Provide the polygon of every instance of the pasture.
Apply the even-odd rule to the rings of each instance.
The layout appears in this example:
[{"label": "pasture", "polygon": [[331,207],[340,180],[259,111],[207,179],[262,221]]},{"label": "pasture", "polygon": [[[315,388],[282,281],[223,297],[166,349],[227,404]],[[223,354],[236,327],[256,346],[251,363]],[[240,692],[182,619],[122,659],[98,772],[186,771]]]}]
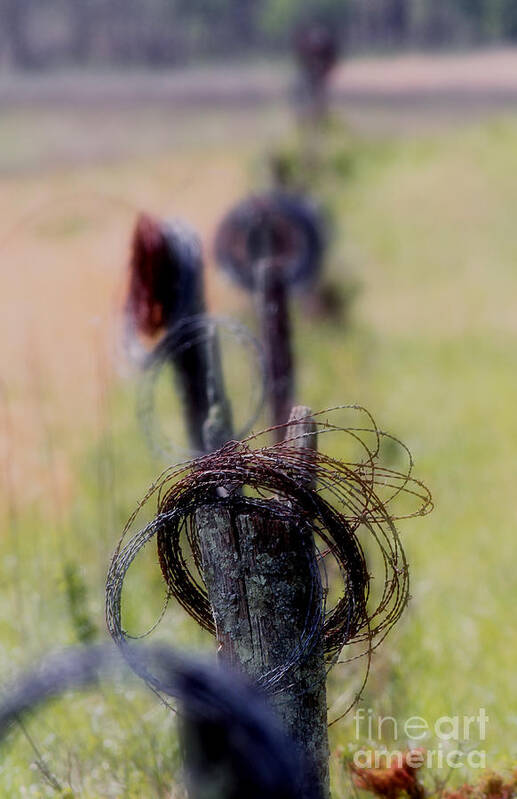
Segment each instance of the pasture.
[{"label": "pasture", "polygon": [[[402,521],[399,527],[411,567],[412,599],[406,614],[375,656],[361,706],[402,720],[418,715],[432,724],[442,716],[473,716],[484,707],[489,717],[486,740],[467,743],[486,750],[488,767],[506,767],[517,758],[515,596],[515,472],[517,372],[517,224],[517,115],[504,108],[426,127],[410,107],[399,124],[381,124],[376,113],[350,135],[354,164],[338,188],[334,221],[336,238],[328,266],[329,278],[343,286],[358,284],[358,295],[346,324],[310,318],[297,306],[294,315],[299,400],[316,410],[353,401],[370,409],[381,428],[404,440],[414,454],[415,472],[432,490],[436,510],[424,519]],[[53,107],[9,108],[0,123],[0,259],[2,280],[0,414],[0,461],[3,477],[0,547],[0,674],[8,676],[54,649],[77,643],[82,637],[105,638],[104,583],[108,561],[127,518],[165,464],[149,453],[135,417],[135,372],[128,366],[121,331],[129,230],[138,209],[185,218],[199,230],[206,246],[208,294],[211,308],[255,326],[250,300],[215,272],[209,247],[218,219],[261,175],[261,157],[289,130],[288,112],[276,101],[264,107],[184,108],[178,116],[151,105],[65,112],[69,125],[58,125]],[[135,679],[119,687],[110,683],[91,693],[69,694],[32,718],[11,738],[0,765],[0,796],[172,797],[179,763],[174,720]],[[125,620],[130,631],[144,631],[161,611],[163,586],[152,549],[130,576]],[[330,729],[335,798],[351,793],[343,759],[355,742],[353,713]],[[158,635],[187,648],[210,652],[211,641],[171,606]],[[364,663],[338,666],[330,679],[331,709],[348,700],[360,686]],[[245,387],[236,385],[236,404],[246,404]]]}]

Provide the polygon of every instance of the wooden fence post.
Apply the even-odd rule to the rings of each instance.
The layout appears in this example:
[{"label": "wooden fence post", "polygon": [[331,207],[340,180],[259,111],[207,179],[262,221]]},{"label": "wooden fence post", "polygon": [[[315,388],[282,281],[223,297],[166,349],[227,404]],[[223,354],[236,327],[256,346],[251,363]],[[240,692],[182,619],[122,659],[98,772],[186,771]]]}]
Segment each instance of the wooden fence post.
[{"label": "wooden fence post", "polygon": [[[245,515],[234,513],[226,507],[219,509],[212,503],[196,511],[196,522],[204,576],[215,622],[220,657],[234,667],[239,668],[258,681],[274,669],[281,669],[300,647],[305,631],[307,613],[314,598],[314,576],[317,572],[315,546],[311,531],[268,515],[267,510]],[[308,766],[299,797],[329,796],[326,690],[326,674],[321,631],[317,631],[311,650],[289,674],[282,691],[271,696],[271,702]],[[289,446],[316,446],[315,426],[312,421],[296,422],[311,413],[307,408],[295,408],[291,417],[291,424],[286,437],[299,436],[298,440]]]}]

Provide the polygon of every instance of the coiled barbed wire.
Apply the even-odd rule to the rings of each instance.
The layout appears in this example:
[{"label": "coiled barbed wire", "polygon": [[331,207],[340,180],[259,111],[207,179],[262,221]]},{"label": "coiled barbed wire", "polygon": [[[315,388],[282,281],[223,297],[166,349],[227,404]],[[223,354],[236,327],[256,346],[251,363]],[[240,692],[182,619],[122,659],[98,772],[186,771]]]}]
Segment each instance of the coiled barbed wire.
[{"label": "coiled barbed wire", "polygon": [[293,286],[310,284],[319,274],[325,243],[325,238],[322,221],[314,203],[304,196],[284,191],[277,190],[261,195],[254,195],[243,200],[227,213],[217,230],[214,248],[216,260],[220,266],[238,285],[247,290],[253,290],[256,285],[255,265],[262,258],[273,258],[283,274],[287,284]]},{"label": "coiled barbed wire", "polygon": [[[134,226],[129,267],[129,285],[126,309],[125,341],[127,351],[143,372],[138,399],[138,417],[152,452],[168,458],[177,456],[180,450],[192,457],[217,448],[229,438],[233,425],[232,409],[225,391],[219,340],[221,333],[239,343],[247,355],[251,354],[250,371],[259,381],[252,384],[250,417],[234,436],[239,438],[247,434],[261,409],[265,392],[266,376],[263,355],[259,344],[243,326],[225,319],[207,316],[203,288],[203,266],[201,242],[194,230],[185,221],[177,220],[166,222],[141,213]],[[162,433],[155,415],[156,385],[159,376],[166,367],[173,367],[176,391],[182,402],[189,448],[182,448]]]},{"label": "coiled barbed wire", "polygon": [[[201,557],[195,537],[194,515],[199,508],[208,505],[205,494],[202,505],[197,505],[195,500],[170,512],[161,512],[123,548],[111,564],[107,584],[107,612],[108,628],[115,641],[123,647],[129,639],[144,638],[156,629],[165,612],[169,600],[173,595],[179,603],[202,628],[215,635],[215,626],[207,593],[202,583],[190,571],[180,540],[185,532],[199,572],[201,568]],[[123,584],[128,570],[138,553],[153,537],[157,538],[159,560],[168,589],[165,603],[159,618],[145,634],[134,636],[129,634],[123,629],[121,621],[121,604]],[[311,581],[305,613],[305,621],[298,645],[293,650],[282,664],[255,677],[256,684],[270,694],[284,690],[288,683],[287,679],[295,668],[308,656],[317,642],[325,612],[326,591],[322,587],[319,571],[314,566],[314,561],[308,561],[308,576]],[[218,509],[231,508],[232,513],[248,513],[252,510],[260,513],[269,520],[285,520],[286,514],[280,503],[262,503],[241,497],[236,503],[235,495],[224,499],[220,498],[213,500]],[[139,674],[157,692],[161,692],[161,684],[152,673],[146,671]],[[209,494],[218,490],[220,483],[215,479],[208,490]]]},{"label": "coiled barbed wire", "polygon": [[[228,444],[218,451],[165,471],[148,492],[126,526],[109,568],[106,592],[106,614],[109,632],[122,647],[130,636],[123,628],[121,617],[122,588],[127,571],[142,548],[156,536],[160,565],[168,588],[164,609],[172,596],[202,627],[214,635],[215,626],[202,576],[201,559],[195,532],[195,512],[206,505],[228,509],[233,513],[259,513],[312,531],[320,548],[318,564],[330,577],[329,559],[334,559],[341,584],[340,596],[331,609],[326,608],[326,590],[308,611],[302,644],[290,661],[263,678],[260,685],[269,692],[280,690],[287,674],[308,655],[323,619],[323,645],[330,668],[346,644],[365,644],[361,653],[371,655],[403,613],[410,592],[407,562],[394,521],[426,514],[433,508],[429,490],[412,476],[413,461],[406,446],[378,428],[372,416],[363,407],[341,406],[312,415],[318,435],[339,434],[363,453],[357,460],[338,459],[303,446],[304,435],[292,435],[280,444],[255,446],[271,429]],[[373,597],[362,538],[366,532],[383,560],[381,588]],[[399,443],[409,460],[405,472],[382,466],[379,458],[382,440]],[[153,496],[157,498],[157,515],[149,524],[124,543],[141,507]],[[330,421],[337,412],[348,409],[366,414],[366,425],[345,427]],[[403,497],[412,499],[417,506],[406,513],[396,509],[395,503]],[[150,675],[143,675],[158,692],[160,684]],[[195,569],[190,567],[184,541],[189,545]],[[307,419],[298,419],[295,424],[303,424]]]},{"label": "coiled barbed wire", "polygon": [[123,343],[126,354],[135,365],[140,367],[145,363],[155,339],[185,318],[204,312],[202,247],[200,239],[194,229],[184,220],[176,219],[165,221],[141,212],[137,217],[133,230],[130,250],[128,291],[124,312]]}]

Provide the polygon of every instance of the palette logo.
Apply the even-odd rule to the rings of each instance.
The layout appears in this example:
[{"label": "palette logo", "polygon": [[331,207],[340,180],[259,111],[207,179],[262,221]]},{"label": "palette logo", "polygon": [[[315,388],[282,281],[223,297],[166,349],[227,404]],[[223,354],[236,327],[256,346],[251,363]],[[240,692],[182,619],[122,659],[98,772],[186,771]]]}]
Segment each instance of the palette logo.
[{"label": "palette logo", "polygon": [[[356,741],[367,739],[373,749],[359,748],[354,752],[353,759],[355,768],[381,768],[388,762],[401,768],[406,765],[414,769],[424,766],[437,769],[445,767],[452,769],[464,767],[486,769],[486,751],[480,748],[472,748],[485,740],[489,718],[484,708],[480,708],[476,716],[441,716],[431,724],[424,718],[417,716],[410,717],[403,722],[391,716],[376,716],[372,709],[358,708],[353,717]],[[434,741],[437,745],[424,749],[415,747],[424,742]],[[390,751],[382,742],[387,738],[395,744]],[[405,747],[397,750],[396,743],[404,740]]]}]

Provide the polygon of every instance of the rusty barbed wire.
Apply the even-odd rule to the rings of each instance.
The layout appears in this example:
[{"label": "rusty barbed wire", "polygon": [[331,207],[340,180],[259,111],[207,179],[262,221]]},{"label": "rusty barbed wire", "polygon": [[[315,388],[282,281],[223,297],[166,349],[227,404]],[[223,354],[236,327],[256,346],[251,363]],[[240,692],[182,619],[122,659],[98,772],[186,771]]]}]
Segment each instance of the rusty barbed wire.
[{"label": "rusty barbed wire", "polygon": [[126,313],[137,331],[146,336],[152,337],[167,328],[184,313],[190,316],[190,308],[201,290],[202,272],[202,250],[199,238],[191,226],[182,220],[162,221],[142,212],[136,219],[131,246],[128,295],[126,303]]},{"label": "rusty barbed wire", "polygon": [[[260,445],[260,439],[272,433],[272,428],[228,444],[217,451],[166,470],[148,492],[128,522],[111,562],[106,587],[106,615],[109,632],[122,648],[131,636],[123,627],[121,615],[122,588],[129,567],[146,544],[156,537],[159,561],[167,588],[163,612],[172,596],[202,628],[215,635],[215,626],[203,581],[201,557],[196,539],[195,514],[202,507],[225,508],[235,515],[253,513],[311,530],[316,540],[318,568],[326,573],[332,595],[336,594],[336,574],[340,582],[339,599],[327,609],[328,588],[321,589],[320,574],[312,573],[313,586],[301,645],[285,665],[261,677],[258,684],[269,693],[282,690],[290,673],[310,652],[322,629],[323,645],[330,669],[346,645],[364,644],[363,654],[371,655],[403,613],[409,594],[408,566],[395,524],[397,520],[426,514],[433,508],[429,490],[412,476],[413,461],[406,446],[378,428],[372,416],[363,407],[341,406],[311,415],[319,436],[331,434],[345,437],[339,451],[344,452],[345,443],[359,449],[360,455],[353,460],[342,459],[300,446],[305,435],[292,435],[281,443]],[[365,534],[375,544],[383,564],[380,590],[374,595],[365,555]],[[383,465],[379,458],[382,442],[398,443],[407,457],[407,468],[401,472]],[[158,513],[149,524],[125,542],[142,506],[155,496]],[[345,427],[332,421],[339,411],[359,411],[367,416],[363,425]],[[396,503],[406,498],[412,501],[414,508],[396,508]],[[150,678],[153,689],[160,691],[159,681]],[[336,562],[331,574],[329,560]]]},{"label": "rusty barbed wire", "polygon": [[282,270],[286,283],[292,286],[306,286],[315,280],[320,271],[325,244],[325,235],[323,222],[315,204],[304,196],[286,191],[276,190],[260,195],[253,195],[243,200],[230,210],[221,223],[216,234],[214,249],[216,259],[221,268],[242,288],[251,291],[256,285],[255,264],[263,258],[273,258],[278,268]]},{"label": "rusty barbed wire", "polygon": [[202,245],[197,233],[186,221],[178,219],[165,221],[141,212],[136,219],[132,234],[128,270],[128,288],[124,311],[123,345],[127,355],[138,367],[143,365],[157,338],[185,318],[204,312]]}]

